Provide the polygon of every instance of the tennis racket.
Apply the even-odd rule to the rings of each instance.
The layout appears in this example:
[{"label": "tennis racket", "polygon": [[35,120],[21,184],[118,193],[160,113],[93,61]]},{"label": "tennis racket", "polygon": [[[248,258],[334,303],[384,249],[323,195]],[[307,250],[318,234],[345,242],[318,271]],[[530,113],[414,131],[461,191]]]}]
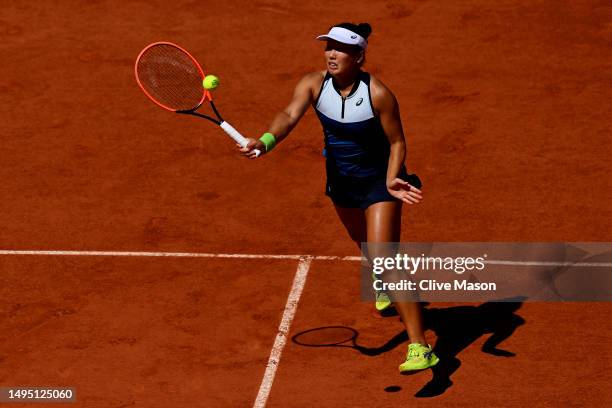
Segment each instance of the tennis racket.
[{"label": "tennis racket", "polygon": [[[175,44],[168,42],[157,42],[149,45],[142,50],[138,56],[135,65],[135,75],[138,84],[148,98],[162,108],[176,113],[192,115],[206,119],[218,125],[236,142],[244,148],[249,141],[243,136],[231,125],[223,119],[213,102],[211,92],[203,88],[204,71],[193,56],[184,49]],[[196,111],[208,101],[216,117],[213,117]],[[256,158],[260,155],[261,151],[255,150]]]}]

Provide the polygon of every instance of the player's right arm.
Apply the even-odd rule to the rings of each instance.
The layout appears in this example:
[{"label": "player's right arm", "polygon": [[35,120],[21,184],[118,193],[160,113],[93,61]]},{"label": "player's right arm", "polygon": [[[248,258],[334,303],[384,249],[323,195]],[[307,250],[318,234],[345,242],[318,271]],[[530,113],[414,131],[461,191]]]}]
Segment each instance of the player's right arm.
[{"label": "player's right arm", "polygon": [[[276,115],[270,124],[268,132],[274,134],[277,144],[287,137],[291,130],[295,127],[315,98],[315,94],[320,87],[323,77],[322,72],[315,72],[307,75],[300,80],[295,88],[292,99],[286,108]],[[246,146],[239,149],[241,154],[250,158],[255,158],[254,150],[258,149],[265,154],[265,146],[260,140],[250,139]]]}]

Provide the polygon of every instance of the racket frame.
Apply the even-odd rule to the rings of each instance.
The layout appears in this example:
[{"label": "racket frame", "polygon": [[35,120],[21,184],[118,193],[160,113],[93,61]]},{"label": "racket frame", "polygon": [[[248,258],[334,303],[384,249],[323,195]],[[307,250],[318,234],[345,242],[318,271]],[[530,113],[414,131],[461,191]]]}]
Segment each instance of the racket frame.
[{"label": "racket frame", "polygon": [[[201,76],[202,80],[205,78],[205,74],[202,68],[195,58],[185,49],[176,44],[169,42],[159,41],[161,42],[155,42],[147,46],[139,53],[134,66],[134,73],[139,86],[147,96],[150,99],[159,106],[172,112],[183,112],[183,111],[172,108],[165,105],[156,100],[146,89],[141,82],[138,73],[138,69],[139,63],[143,55],[150,49],[156,46],[163,45],[171,46],[176,48],[183,52],[193,63],[196,67]],[[204,90],[201,98],[197,105],[190,110],[194,111],[201,107],[208,97],[212,102],[212,96],[208,90]]]}]

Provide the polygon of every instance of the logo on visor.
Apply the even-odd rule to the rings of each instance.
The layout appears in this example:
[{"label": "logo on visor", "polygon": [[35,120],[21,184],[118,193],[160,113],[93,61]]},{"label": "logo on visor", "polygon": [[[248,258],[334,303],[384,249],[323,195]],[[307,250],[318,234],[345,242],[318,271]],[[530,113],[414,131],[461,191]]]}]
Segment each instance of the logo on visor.
[{"label": "logo on visor", "polygon": [[351,39],[356,39],[357,37],[357,35],[351,35]]},{"label": "logo on visor", "polygon": [[363,100],[363,98],[359,98],[356,103],[356,106],[360,106],[362,104]]}]

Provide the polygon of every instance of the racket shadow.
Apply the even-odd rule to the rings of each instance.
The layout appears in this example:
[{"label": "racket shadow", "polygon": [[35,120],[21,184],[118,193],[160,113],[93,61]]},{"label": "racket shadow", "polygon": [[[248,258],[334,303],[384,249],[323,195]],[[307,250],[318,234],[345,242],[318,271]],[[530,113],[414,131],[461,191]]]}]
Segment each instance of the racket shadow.
[{"label": "racket shadow", "polygon": [[337,347],[350,348],[355,350],[366,356],[377,356],[394,349],[408,340],[408,338],[405,331],[401,331],[381,346],[373,347],[362,345],[358,343],[359,332],[354,328],[346,326],[324,326],[306,330],[298,333],[292,336],[292,342],[300,346],[317,348],[328,347]]}]

